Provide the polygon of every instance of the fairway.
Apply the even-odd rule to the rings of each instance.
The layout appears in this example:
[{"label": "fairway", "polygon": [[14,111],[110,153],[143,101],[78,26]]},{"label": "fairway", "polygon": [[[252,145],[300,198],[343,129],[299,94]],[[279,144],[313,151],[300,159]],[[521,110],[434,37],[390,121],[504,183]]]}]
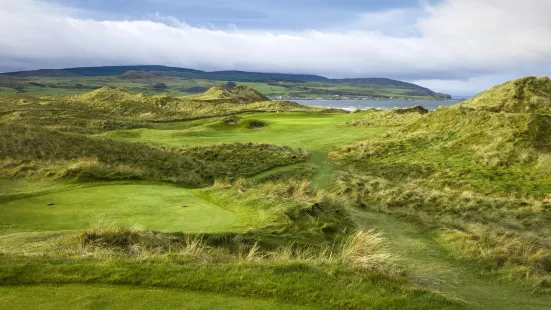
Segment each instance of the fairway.
[{"label": "fairway", "polygon": [[301,148],[311,151],[326,151],[336,146],[366,139],[388,130],[388,128],[369,128],[347,127],[342,126],[346,121],[358,117],[358,115],[341,113],[333,114],[312,114],[297,112],[288,112],[284,113],[252,113],[240,115],[244,120],[255,120],[267,123],[268,127],[258,130],[253,130],[237,126],[220,126],[220,119],[210,119],[194,122],[195,127],[185,128],[178,123],[166,124],[159,124],[155,129],[141,129],[111,132],[107,134],[109,137],[135,141],[143,141],[177,147],[188,145],[203,145],[236,142],[266,143]]},{"label": "fairway", "polygon": [[[159,184],[115,184],[87,187],[83,187],[37,195],[0,204],[0,232],[49,231],[85,229],[89,227],[91,223],[100,221],[108,224],[125,225],[137,225],[154,230],[173,232],[213,232],[232,231],[239,228],[238,222],[234,214],[202,200],[186,189],[171,185]],[[47,206],[49,202],[54,202],[54,206]]]},{"label": "fairway", "polygon": [[40,309],[75,309],[192,309],[196,310],[225,309],[292,309],[314,309],[309,307],[299,306],[263,299],[248,298],[209,293],[182,291],[167,289],[158,289],[136,288],[123,286],[91,285],[67,285],[65,286],[35,286],[13,287],[0,287],[0,303],[3,309],[23,310]]}]

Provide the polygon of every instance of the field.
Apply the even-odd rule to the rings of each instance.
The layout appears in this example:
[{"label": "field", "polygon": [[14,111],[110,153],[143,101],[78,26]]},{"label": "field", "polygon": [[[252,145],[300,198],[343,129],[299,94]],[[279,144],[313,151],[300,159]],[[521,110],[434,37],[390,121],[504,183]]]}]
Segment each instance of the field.
[{"label": "field", "polygon": [[[548,178],[541,163],[546,159],[545,121],[529,113],[506,114],[452,107],[428,113],[418,109],[351,113],[333,110],[319,111],[286,106],[293,110],[241,112],[231,116],[216,116],[210,107],[207,116],[192,120],[159,121],[159,117],[174,117],[165,110],[155,110],[156,115],[137,124],[130,109],[119,117],[135,127],[71,132],[76,116],[70,112],[61,133],[46,122],[28,126],[20,134],[12,116],[0,119],[14,134],[0,136],[4,140],[0,200],[0,302],[16,309],[72,307],[77,308],[132,308],[249,309],[293,308],[394,309],[548,309],[550,279]],[[450,127],[448,119],[465,120],[462,127]],[[68,151],[71,144],[78,145],[82,152]],[[477,152],[478,145],[490,145],[484,153]],[[170,113],[185,111],[167,104]],[[127,155],[103,156],[116,150]],[[95,101],[85,106],[104,106]]]}]

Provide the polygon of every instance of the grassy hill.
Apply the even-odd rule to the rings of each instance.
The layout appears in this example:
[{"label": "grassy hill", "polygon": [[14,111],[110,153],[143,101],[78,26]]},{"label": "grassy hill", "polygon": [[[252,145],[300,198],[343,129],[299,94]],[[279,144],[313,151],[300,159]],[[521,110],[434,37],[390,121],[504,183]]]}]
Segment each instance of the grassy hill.
[{"label": "grassy hill", "polygon": [[477,95],[474,99],[454,107],[442,107],[433,112],[421,115],[417,113],[398,114],[394,111],[368,113],[347,124],[351,126],[394,126],[393,120],[397,119],[404,124],[389,132],[382,138],[369,140],[334,150],[330,155],[333,159],[353,166],[349,172],[342,174],[338,190],[344,193],[354,193],[361,205],[416,217],[426,224],[447,228],[441,235],[440,243],[452,249],[457,256],[484,262],[490,269],[510,277],[549,276],[551,259],[549,221],[551,206],[547,199],[551,184],[548,161],[551,155],[551,116],[541,113],[547,109],[549,78],[525,78],[509,82]]},{"label": "grassy hill", "polygon": [[323,111],[318,109],[291,102],[271,101],[251,88],[245,87],[238,87],[232,90],[213,88],[203,95],[180,98],[165,95],[149,96],[119,88],[104,87],[84,94],[60,96],[34,96],[18,94],[0,96],[0,123],[22,123],[41,126],[56,130],[86,133],[94,133],[117,129],[150,128],[154,123],[188,120],[200,118],[232,115],[250,111]]},{"label": "grassy hill", "polygon": [[464,106],[479,109],[495,112],[524,113],[535,113],[540,112],[549,114],[551,110],[551,80],[547,77],[526,77],[516,80],[507,82],[501,85],[496,86],[489,90],[482,93],[463,103]]},{"label": "grassy hill", "polygon": [[188,97],[188,99],[195,100],[215,102],[245,103],[259,102],[266,101],[270,101],[267,97],[255,90],[248,87],[242,86],[237,86],[239,87],[231,88],[213,87],[203,94]]}]

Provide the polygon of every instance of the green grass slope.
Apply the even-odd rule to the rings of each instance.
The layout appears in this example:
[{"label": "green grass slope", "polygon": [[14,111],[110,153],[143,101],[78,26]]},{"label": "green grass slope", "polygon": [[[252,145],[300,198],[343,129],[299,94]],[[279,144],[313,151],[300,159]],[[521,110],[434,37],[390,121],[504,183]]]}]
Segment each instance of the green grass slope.
[{"label": "green grass slope", "polygon": [[151,127],[154,122],[167,122],[238,114],[253,111],[259,112],[266,111],[320,111],[322,110],[290,102],[266,101],[265,97],[249,89],[242,91],[231,91],[225,94],[222,99],[217,99],[213,101],[182,99],[164,95],[158,96],[148,96],[119,88],[104,87],[88,93],[74,96],[50,96],[6,95],[0,96],[0,123],[31,124],[62,131],[86,133],[94,133],[118,129],[146,128]]},{"label": "green grass slope", "polygon": [[67,179],[98,180],[139,179],[149,179],[176,182],[189,186],[205,185],[213,178],[215,167],[207,165],[199,159],[156,148],[142,144],[131,143],[102,138],[95,138],[17,125],[0,125],[0,157],[3,163],[0,171],[4,176],[27,177],[45,177]]},{"label": "green grass slope", "polygon": [[209,164],[220,167],[217,173],[217,177],[229,176],[249,176],[277,167],[306,161],[309,155],[305,151],[284,146],[279,146],[267,144],[239,143],[231,144],[219,144],[210,146],[190,147],[179,150],[180,154],[201,159]]},{"label": "green grass slope", "polygon": [[406,124],[414,122],[430,111],[418,105],[410,108],[398,108],[390,110],[380,110],[372,109],[365,111],[360,111],[356,112],[357,117],[345,123],[346,126],[361,127],[391,127],[402,126]]},{"label": "green grass slope", "polygon": [[203,94],[191,96],[187,98],[194,100],[217,102],[246,103],[259,102],[266,101],[270,100],[265,96],[259,92],[249,87],[245,86],[236,86],[238,87],[231,88],[213,87],[211,88]]},{"label": "green grass slope", "polygon": [[272,168],[301,162],[307,159],[305,151],[263,144],[231,144],[207,147],[183,148],[179,150],[155,147],[140,143],[124,142],[101,137],[90,137],[82,135],[65,133],[25,126],[0,124],[0,159],[2,163],[0,174],[4,176],[78,180],[150,180],[174,182],[187,186],[202,186],[212,183],[215,177],[229,177],[233,178],[255,174]]},{"label": "green grass slope", "polygon": [[[521,278],[544,282],[551,274],[550,214],[551,208],[548,198],[551,191],[551,181],[548,162],[551,155],[551,116],[537,113],[545,109],[546,104],[540,96],[525,100],[530,93],[546,94],[549,79],[528,78],[510,82],[481,94],[471,102],[453,107],[443,107],[421,117],[414,114],[401,126],[378,139],[372,139],[332,150],[330,158],[346,166],[334,189],[343,195],[355,197],[356,203],[363,207],[410,216],[428,225],[444,228],[438,240],[459,258],[480,262],[489,270],[508,278]],[[381,122],[381,117],[368,114],[363,122]],[[491,98],[500,104],[482,103]],[[517,96],[520,90],[527,96]],[[503,93],[504,89],[516,91]]]},{"label": "green grass slope", "polygon": [[481,93],[463,103],[464,106],[496,112],[523,113],[534,113],[538,112],[549,113],[551,110],[551,80],[547,77],[525,77],[496,86],[491,89]]}]

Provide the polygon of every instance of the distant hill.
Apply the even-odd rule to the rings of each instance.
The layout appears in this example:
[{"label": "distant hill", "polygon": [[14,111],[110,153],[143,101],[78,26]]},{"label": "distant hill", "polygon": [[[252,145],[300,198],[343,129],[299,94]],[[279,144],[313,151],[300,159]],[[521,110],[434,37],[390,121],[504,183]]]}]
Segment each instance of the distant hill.
[{"label": "distant hill", "polygon": [[396,88],[409,88],[415,91],[422,92],[429,96],[434,96],[441,97],[447,99],[451,99],[451,95],[445,94],[437,93],[427,88],[411,83],[395,80],[384,78],[358,78],[350,79],[332,79],[331,82],[341,84],[364,85],[368,85],[384,87]]},{"label": "distant hill", "polygon": [[[70,85],[80,78],[94,78],[113,81],[113,79],[123,80],[137,84],[166,82],[175,79],[203,81],[186,83],[177,89],[167,89],[163,91],[173,92],[200,93],[213,86],[220,85],[222,81],[226,82],[251,83],[263,83],[267,86],[256,88],[266,95],[283,99],[310,99],[314,98],[331,99],[389,99],[393,98],[414,99],[452,99],[449,95],[435,92],[427,88],[410,83],[384,78],[331,79],[317,75],[251,72],[241,71],[216,71],[212,72],[183,68],[152,65],[138,65],[136,66],[113,66],[58,69],[45,69],[30,71],[11,72],[0,74],[0,87],[14,90],[18,92],[45,93],[51,88],[58,88],[49,92],[55,94],[57,89],[67,89],[74,93],[96,88],[98,86],[84,85],[90,81],[85,81]],[[32,80],[33,77],[67,79],[68,82],[46,85]],[[134,89],[139,92],[148,91],[143,86],[139,89]],[[28,90],[33,87],[42,87],[42,90]],[[113,85],[106,81],[99,86]]]},{"label": "distant hill", "polygon": [[122,75],[130,71],[147,72],[152,72],[164,76],[218,80],[253,81],[302,81],[309,82],[328,81],[325,77],[313,75],[272,73],[263,73],[239,71],[219,71],[209,72],[198,70],[184,68],[150,65],[138,65],[136,66],[115,66],[87,67],[60,69],[44,69],[40,70],[3,73],[5,75],[20,77],[36,76],[53,77],[76,77],[80,76],[85,77],[112,76]]}]

